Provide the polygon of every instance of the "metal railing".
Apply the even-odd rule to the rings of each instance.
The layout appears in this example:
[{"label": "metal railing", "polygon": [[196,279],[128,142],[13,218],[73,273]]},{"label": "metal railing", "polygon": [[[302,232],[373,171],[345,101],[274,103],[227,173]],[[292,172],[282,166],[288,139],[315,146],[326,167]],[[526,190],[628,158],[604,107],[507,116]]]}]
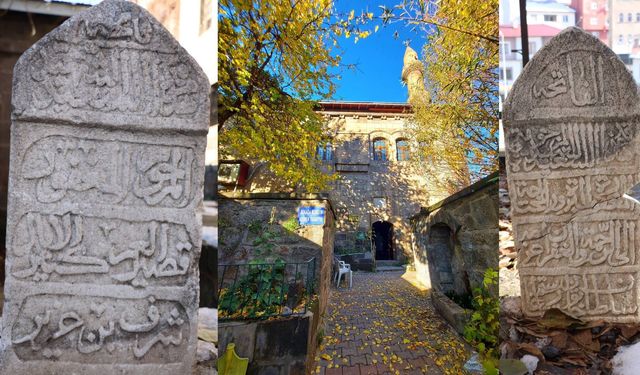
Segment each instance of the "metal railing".
[{"label": "metal railing", "polygon": [[316,262],[315,257],[303,262],[287,262],[283,260],[277,260],[270,263],[219,264],[218,293],[219,298],[218,309],[219,320],[237,320],[264,319],[275,316],[284,316],[305,315],[314,294]]}]

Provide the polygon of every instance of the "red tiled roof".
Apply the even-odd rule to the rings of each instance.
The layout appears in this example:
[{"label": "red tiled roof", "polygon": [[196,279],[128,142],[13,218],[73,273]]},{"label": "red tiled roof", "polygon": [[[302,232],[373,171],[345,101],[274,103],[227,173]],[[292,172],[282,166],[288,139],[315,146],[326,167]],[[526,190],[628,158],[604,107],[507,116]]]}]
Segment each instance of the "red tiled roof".
[{"label": "red tiled roof", "polygon": [[333,111],[338,112],[342,111],[349,112],[351,111],[356,112],[367,112],[390,113],[407,113],[411,112],[411,107],[405,103],[395,103],[373,102],[341,102],[337,101],[335,102],[320,102],[319,105],[321,111]]},{"label": "red tiled roof", "polygon": [[[528,25],[528,37],[549,37],[554,36],[561,32],[562,30],[548,25],[538,24],[534,24],[532,25]],[[521,36],[521,31],[520,27],[504,26],[500,26],[500,35],[507,38],[512,37],[516,37],[516,38]]]}]

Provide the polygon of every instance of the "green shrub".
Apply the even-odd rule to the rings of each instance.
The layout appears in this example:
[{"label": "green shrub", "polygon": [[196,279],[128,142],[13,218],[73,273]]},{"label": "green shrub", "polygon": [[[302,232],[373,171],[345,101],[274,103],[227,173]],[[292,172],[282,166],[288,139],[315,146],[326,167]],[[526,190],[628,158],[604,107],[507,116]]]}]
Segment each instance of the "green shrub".
[{"label": "green shrub", "polygon": [[464,332],[465,337],[476,349],[480,355],[487,374],[497,374],[498,351],[499,319],[499,298],[490,292],[498,285],[498,270],[489,268],[484,272],[484,279],[481,287],[474,288],[473,295],[473,312],[470,320],[465,327]]},{"label": "green shrub", "polygon": [[225,318],[243,318],[247,319],[264,318],[281,313],[283,306],[289,306],[293,311],[297,306],[311,302],[301,273],[287,277],[285,260],[273,254],[280,231],[276,228],[274,223],[267,224],[257,220],[248,224],[248,229],[255,237],[252,242],[255,258],[246,264],[229,270],[238,272],[237,279],[233,284],[221,290],[219,298],[219,316]]},{"label": "green shrub", "polygon": [[290,232],[296,232],[300,227],[300,226],[296,217],[296,215],[292,215],[292,216],[282,223],[282,227]]},{"label": "green shrub", "polygon": [[255,235],[261,232],[263,225],[263,224],[261,221],[257,220],[253,221],[248,225],[249,232]]},{"label": "green shrub", "polygon": [[321,345],[324,338],[324,329],[322,328],[321,327],[317,333],[316,338],[317,347]]},{"label": "green shrub", "polygon": [[279,313],[287,298],[288,287],[285,278],[285,260],[278,259],[272,264],[262,264],[258,261],[251,261],[247,266],[248,270],[247,274],[241,277],[232,287],[223,289],[220,296],[219,305],[219,312],[221,317],[240,318],[256,318],[265,317]]}]

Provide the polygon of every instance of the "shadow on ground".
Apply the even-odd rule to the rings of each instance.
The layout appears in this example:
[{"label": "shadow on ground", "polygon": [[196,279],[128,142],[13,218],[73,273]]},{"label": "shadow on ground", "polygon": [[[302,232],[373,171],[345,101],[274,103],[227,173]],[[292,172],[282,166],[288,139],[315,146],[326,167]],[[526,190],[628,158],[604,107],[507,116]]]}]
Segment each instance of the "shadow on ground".
[{"label": "shadow on ground", "polygon": [[327,375],[370,374],[462,374],[465,361],[470,357],[471,349],[435,311],[430,301],[428,288],[418,282],[413,272],[386,272],[370,273],[358,272],[353,274],[353,289],[331,289],[323,340],[316,357],[315,373]]}]

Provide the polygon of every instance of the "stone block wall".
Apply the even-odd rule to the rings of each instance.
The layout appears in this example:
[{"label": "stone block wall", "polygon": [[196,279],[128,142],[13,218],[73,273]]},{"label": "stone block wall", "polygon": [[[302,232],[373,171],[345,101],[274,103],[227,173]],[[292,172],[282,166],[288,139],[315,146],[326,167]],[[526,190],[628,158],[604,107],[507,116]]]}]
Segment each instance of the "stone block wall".
[{"label": "stone block wall", "polygon": [[[235,342],[237,354],[251,359],[249,374],[305,374],[312,362],[316,347],[318,331],[327,305],[331,281],[335,225],[335,217],[331,203],[326,196],[314,194],[277,194],[267,193],[245,194],[220,193],[218,197],[219,211],[219,264],[242,264],[258,259],[268,260],[279,256],[287,262],[304,262],[315,256],[315,286],[318,300],[304,316],[278,318],[260,322],[228,321],[220,325],[220,350],[222,354],[228,343]],[[325,225],[298,225],[298,207],[313,206],[325,208]],[[275,235],[272,254],[265,255],[254,242],[259,233],[260,228],[266,228]]]},{"label": "stone block wall", "polygon": [[256,321],[240,322],[236,321],[220,323],[218,327],[219,333],[219,354],[223,354],[230,343],[235,343],[235,351],[240,357],[249,359],[248,375],[268,374],[273,375],[307,375],[313,360],[313,355],[308,354],[317,341],[311,330],[314,319],[314,314],[310,312],[303,316],[265,321]]},{"label": "stone block wall", "polygon": [[[314,257],[316,258],[316,291],[319,297],[320,313],[324,312],[328,297],[331,274],[335,225],[333,211],[330,201],[322,195],[306,194],[273,194],[269,193],[249,194],[241,194],[221,193],[219,197],[219,264],[244,264],[256,259],[269,259],[277,256],[282,258],[287,262],[305,262]],[[324,225],[297,226],[297,209],[302,206],[318,206],[326,208],[326,219]],[[258,235],[256,228],[261,227],[276,233],[274,252],[269,256],[260,252],[254,241]]]},{"label": "stone block wall", "polygon": [[366,271],[371,272],[375,270],[375,265],[373,255],[371,252],[365,252],[363,253],[357,253],[342,255],[341,254],[340,259],[344,261],[351,266],[351,269],[355,271]]},{"label": "stone block wall", "polygon": [[470,293],[474,287],[481,285],[486,268],[498,268],[498,173],[496,172],[412,217],[413,233],[412,243],[414,260],[418,279],[424,284],[443,293],[451,292],[460,295]]},{"label": "stone block wall", "polygon": [[[412,259],[411,244],[411,228],[408,217],[416,213],[419,209],[439,201],[452,193],[440,182],[455,179],[447,168],[436,168],[427,163],[398,159],[398,141],[408,141],[411,146],[409,152],[413,158],[418,150],[416,141],[412,139],[411,130],[413,118],[410,107],[404,104],[377,103],[322,102],[318,112],[325,119],[325,128],[331,139],[331,157],[323,161],[321,169],[336,176],[323,193],[328,194],[335,209],[336,217],[336,229],[335,248],[337,254],[370,253],[370,259],[366,260],[365,268],[375,267],[376,259],[403,263]],[[265,164],[248,161],[251,165],[247,184],[242,187],[227,187],[227,189],[241,189],[247,192],[286,192],[301,191],[295,186],[290,186],[273,175]],[[375,233],[381,233],[372,227],[375,223],[390,226],[390,237],[384,236],[389,246],[384,249],[376,249]],[[384,141],[386,153],[386,161],[374,156],[374,145],[375,141]]]}]

